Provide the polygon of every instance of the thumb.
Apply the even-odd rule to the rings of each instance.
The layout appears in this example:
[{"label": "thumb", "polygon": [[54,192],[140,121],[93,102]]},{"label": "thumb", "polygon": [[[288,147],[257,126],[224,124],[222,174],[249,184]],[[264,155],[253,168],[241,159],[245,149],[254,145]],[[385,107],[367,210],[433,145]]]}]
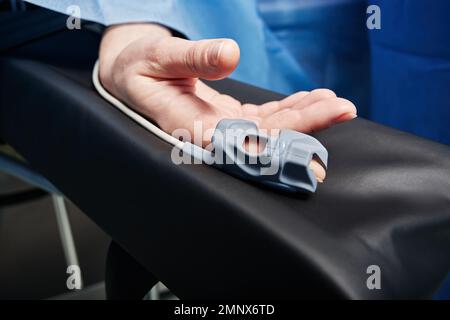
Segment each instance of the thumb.
[{"label": "thumb", "polygon": [[236,42],[230,39],[215,39],[195,41],[191,41],[174,37],[160,39],[151,43],[145,48],[147,63],[146,62],[147,73],[151,76],[163,78],[202,78],[208,80],[216,80],[224,78],[230,74],[238,66],[240,55],[239,47]]}]

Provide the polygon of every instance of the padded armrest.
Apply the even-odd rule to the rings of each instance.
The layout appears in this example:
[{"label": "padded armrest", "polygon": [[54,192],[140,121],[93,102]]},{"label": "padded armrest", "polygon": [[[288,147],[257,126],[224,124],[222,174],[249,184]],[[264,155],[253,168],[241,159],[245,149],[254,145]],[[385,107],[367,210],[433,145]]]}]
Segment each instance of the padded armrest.
[{"label": "padded armrest", "polygon": [[[235,178],[205,165],[174,165],[170,159],[171,147],[127,118],[96,94],[90,80],[91,69],[95,60],[99,40],[98,35],[85,31],[64,31],[20,48],[0,59],[0,136],[15,148],[117,242],[181,298],[332,298],[429,298],[444,280],[450,267],[450,148],[361,119],[338,125],[317,135],[329,151],[329,167],[326,181],[313,196],[302,196],[278,192]],[[261,102],[279,98],[279,95],[229,80],[212,83],[215,87],[244,101]],[[368,290],[366,268],[377,264],[381,269],[381,290]]]}]

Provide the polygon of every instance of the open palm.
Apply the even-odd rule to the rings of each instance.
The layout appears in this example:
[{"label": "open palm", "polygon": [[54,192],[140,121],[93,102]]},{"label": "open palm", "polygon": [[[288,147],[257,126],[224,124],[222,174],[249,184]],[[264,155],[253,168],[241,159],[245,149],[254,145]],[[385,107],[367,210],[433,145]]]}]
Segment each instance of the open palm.
[{"label": "open palm", "polygon": [[[350,101],[337,97],[331,90],[319,89],[309,92],[304,91],[296,93],[280,101],[273,101],[261,105],[243,104],[229,95],[222,94],[208,86],[199,79],[216,80],[226,77],[235,69],[239,61],[239,48],[233,40],[223,39],[190,41],[174,37],[143,37],[131,43],[117,56],[112,67],[114,71],[105,82],[107,89],[117,97],[158,124],[164,131],[171,133],[180,128],[189,130],[194,136],[194,122],[201,122],[203,130],[202,145],[208,145],[213,129],[221,119],[245,119],[253,121],[262,129],[275,130],[286,128],[307,133],[328,127],[333,124],[351,119],[356,116],[356,108]],[[325,170],[315,162],[312,167],[319,181],[325,177]]]}]

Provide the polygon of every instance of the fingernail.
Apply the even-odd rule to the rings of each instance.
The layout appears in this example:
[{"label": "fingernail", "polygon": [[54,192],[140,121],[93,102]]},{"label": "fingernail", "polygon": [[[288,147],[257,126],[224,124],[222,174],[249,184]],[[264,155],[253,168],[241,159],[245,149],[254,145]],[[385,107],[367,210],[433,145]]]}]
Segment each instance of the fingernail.
[{"label": "fingernail", "polygon": [[353,113],[347,113],[339,117],[335,120],[337,123],[345,121],[348,121],[353,119],[357,117],[357,114]]},{"label": "fingernail", "polygon": [[225,41],[219,41],[210,46],[209,50],[208,55],[209,62],[211,66],[217,66],[219,63],[220,55],[223,47],[225,43]]}]

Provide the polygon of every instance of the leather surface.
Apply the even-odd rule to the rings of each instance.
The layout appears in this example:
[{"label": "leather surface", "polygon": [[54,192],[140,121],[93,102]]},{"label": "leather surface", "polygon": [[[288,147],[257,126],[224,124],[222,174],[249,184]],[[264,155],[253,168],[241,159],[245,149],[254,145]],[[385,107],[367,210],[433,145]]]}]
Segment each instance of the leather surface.
[{"label": "leather surface", "polygon": [[[204,165],[174,165],[170,160],[170,147],[120,113],[96,94],[90,81],[90,73],[96,57],[99,36],[84,30],[56,34],[15,50],[0,58],[0,136],[15,148],[117,242],[181,298],[372,298],[427,298],[433,294],[445,278],[450,268],[450,148],[442,145],[360,119],[336,126],[316,135],[329,151],[329,167],[326,181],[313,196],[301,196],[278,192],[238,179]],[[227,80],[214,83],[216,87],[244,101],[261,102],[277,99],[279,95]],[[366,285],[368,265],[378,265],[381,269],[381,290],[369,290]]]}]

